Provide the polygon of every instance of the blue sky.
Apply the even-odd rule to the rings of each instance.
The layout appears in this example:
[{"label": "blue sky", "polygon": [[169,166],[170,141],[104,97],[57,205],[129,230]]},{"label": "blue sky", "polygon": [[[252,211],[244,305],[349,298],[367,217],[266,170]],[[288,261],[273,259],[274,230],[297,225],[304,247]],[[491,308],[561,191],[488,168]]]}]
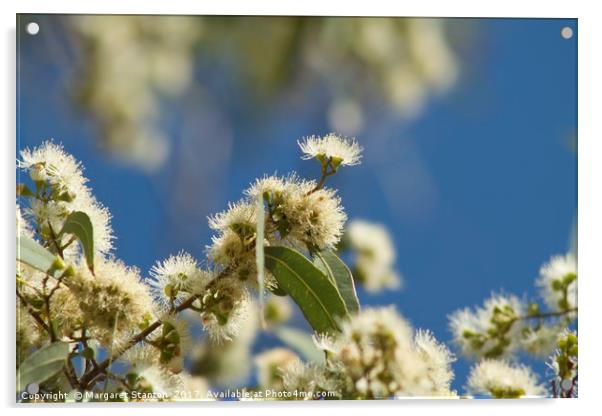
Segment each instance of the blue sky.
[{"label": "blue sky", "polygon": [[[338,188],[350,218],[363,218],[386,224],[392,232],[398,251],[398,267],[405,277],[405,290],[372,295],[360,290],[361,304],[394,304],[415,326],[431,329],[440,340],[450,340],[446,315],[458,308],[479,304],[494,290],[534,297],[533,283],[541,264],[554,254],[566,252],[577,207],[577,158],[572,145],[577,133],[577,38],[566,40],[560,36],[561,27],[570,26],[577,32],[576,19],[469,19],[449,22],[454,28],[472,27],[470,52],[460,52],[461,79],[450,93],[430,100],[423,114],[410,124],[399,121],[391,114],[374,111],[368,115],[369,124],[357,138],[366,149],[363,165],[343,169],[329,184]],[[92,119],[74,107],[63,82],[72,75],[68,65],[59,65],[58,51],[43,44],[44,24],[39,37],[22,37],[20,56],[17,149],[38,144],[47,137],[59,141],[83,163],[97,197],[113,212],[118,257],[146,272],[154,262],[184,248],[200,259],[210,236],[204,217],[236,199],[253,178],[266,173],[296,171],[305,176],[317,176],[318,168],[312,161],[300,161],[296,140],[303,136],[328,132],[320,86],[315,86],[307,93],[312,105],[301,111],[275,101],[261,114],[230,102],[238,98],[230,76],[216,74],[206,64],[199,67],[198,77],[208,76],[213,82],[207,87],[224,106],[230,120],[231,156],[208,186],[211,191],[196,199],[194,187],[183,192],[193,208],[181,215],[169,205],[170,193],[164,179],[175,174],[181,163],[197,164],[208,157],[199,146],[183,159],[173,159],[160,173],[150,175],[108,158],[94,149],[98,131]],[[457,389],[463,385],[469,364],[461,358],[455,365]],[[529,361],[541,372],[545,366]],[[264,338],[257,348],[265,348]]]}]

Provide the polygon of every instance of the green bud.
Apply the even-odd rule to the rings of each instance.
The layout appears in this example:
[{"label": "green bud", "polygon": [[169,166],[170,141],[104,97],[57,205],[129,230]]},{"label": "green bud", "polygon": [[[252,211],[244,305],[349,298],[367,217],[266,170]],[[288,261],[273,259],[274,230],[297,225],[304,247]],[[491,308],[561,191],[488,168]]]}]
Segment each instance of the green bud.
[{"label": "green bud", "polygon": [[462,334],[463,338],[468,339],[472,338],[473,337],[477,335],[473,332],[469,330],[464,330]]},{"label": "green bud", "polygon": [[336,172],[338,168],[341,164],[343,161],[343,159],[342,158],[333,156],[333,157],[330,158],[330,164],[333,170],[334,171]]},{"label": "green bud", "polygon": [[569,333],[567,336],[567,343],[569,347],[576,345],[577,345],[578,340],[576,335],[572,333]]},{"label": "green bud", "polygon": [[71,265],[69,265],[64,271],[62,275],[62,277],[68,278],[71,277],[75,276],[76,272],[73,266]]},{"label": "green bud", "polygon": [[328,161],[326,157],[325,154],[321,153],[316,155],[316,159],[323,165],[321,166],[327,166],[325,165],[329,162]]},{"label": "green bud", "polygon": [[163,290],[166,296],[171,299],[175,298],[175,297],[177,294],[177,292],[172,284],[166,284]]},{"label": "green bud", "polygon": [[565,284],[567,286],[573,282],[577,279],[577,275],[574,273],[568,273],[564,278],[563,280]]},{"label": "green bud", "polygon": [[168,333],[168,334],[164,336],[164,339],[169,342],[175,344],[179,344],[180,340],[180,338],[179,333],[175,330],[173,330]]},{"label": "green bud", "polygon": [[559,280],[553,280],[551,285],[553,290],[555,291],[559,291],[563,289],[563,286],[561,281]]},{"label": "green bud", "polygon": [[129,385],[134,386],[137,384],[139,376],[135,373],[134,373],[131,372],[126,375],[126,379]]},{"label": "green bud", "polygon": [[565,310],[569,308],[569,304],[567,300],[568,299],[563,298],[558,301],[558,305],[560,309]]},{"label": "green bud", "polygon": [[540,313],[540,309],[538,304],[536,303],[530,303],[528,306],[528,314],[531,316],[536,315]]},{"label": "green bud", "polygon": [[68,192],[64,192],[58,195],[56,199],[60,201],[71,202],[75,199],[75,195],[67,191]]},{"label": "green bud", "polygon": [[60,256],[56,256],[49,270],[54,271],[58,270],[62,270],[67,267],[66,266],[65,262],[63,260]]}]

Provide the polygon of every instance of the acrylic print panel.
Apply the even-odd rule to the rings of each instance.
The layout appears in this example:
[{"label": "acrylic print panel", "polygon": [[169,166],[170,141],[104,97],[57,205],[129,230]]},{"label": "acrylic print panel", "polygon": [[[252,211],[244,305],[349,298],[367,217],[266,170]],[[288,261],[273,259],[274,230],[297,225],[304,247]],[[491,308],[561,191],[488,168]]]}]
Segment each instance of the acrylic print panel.
[{"label": "acrylic print panel", "polygon": [[576,73],[578,21],[571,19],[496,19],[180,16],[18,15],[17,176],[17,402],[402,399],[407,397],[484,398],[577,397],[577,256],[575,243],[577,142]]}]

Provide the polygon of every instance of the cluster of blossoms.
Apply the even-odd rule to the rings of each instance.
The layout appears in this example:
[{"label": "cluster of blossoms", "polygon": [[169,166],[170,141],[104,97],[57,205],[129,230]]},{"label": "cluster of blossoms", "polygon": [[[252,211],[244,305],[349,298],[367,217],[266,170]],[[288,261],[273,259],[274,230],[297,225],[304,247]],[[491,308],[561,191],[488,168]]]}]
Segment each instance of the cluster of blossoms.
[{"label": "cluster of blossoms", "polygon": [[260,385],[265,388],[282,389],[308,393],[301,398],[320,396],[320,392],[344,399],[378,399],[409,396],[456,396],[450,387],[453,376],[451,365],[455,358],[445,345],[437,341],[429,331],[413,331],[408,322],[397,313],[393,307],[365,309],[344,324],[339,335],[315,335],[315,344],[326,353],[326,362],[320,365],[315,363],[303,364],[295,354],[287,350],[279,349],[268,351],[258,357],[257,362]]},{"label": "cluster of blossoms", "polygon": [[[544,394],[544,389],[537,384],[531,370],[524,366],[513,366],[503,359],[515,360],[518,352],[523,351],[535,356],[548,356],[553,353],[549,360],[557,392],[552,394],[557,397],[570,391],[570,396],[576,394],[576,355],[577,349],[576,336],[570,336],[572,341],[567,341],[567,328],[577,316],[577,263],[573,252],[562,256],[554,256],[540,268],[540,277],[536,280],[536,285],[540,290],[540,294],[549,310],[542,310],[539,304],[526,302],[512,295],[494,295],[485,301],[483,306],[473,309],[467,308],[459,310],[449,316],[450,327],[455,341],[463,355],[482,361],[473,368],[467,388],[475,393],[505,398]],[[561,390],[560,385],[564,380],[566,389]],[[575,352],[574,363],[571,357],[569,352]],[[571,371],[566,371],[567,365],[571,367]]]},{"label": "cluster of blossoms", "polygon": [[395,248],[391,237],[387,229],[382,225],[369,222],[362,220],[352,220],[347,227],[346,234],[348,243],[356,255],[355,261],[353,267],[354,275],[369,292],[377,292],[383,289],[395,289],[400,287],[402,282],[401,276],[397,273],[393,267],[396,259]]},{"label": "cluster of blossoms", "polygon": [[[332,87],[332,98],[327,110],[329,125],[334,130],[353,135],[361,131],[367,111],[361,104],[376,92],[402,117],[411,118],[419,114],[429,98],[450,88],[458,77],[458,62],[446,36],[446,22],[439,19],[407,19],[391,18],[335,19],[277,18],[271,17],[264,21],[246,17],[230,17],[227,23],[224,19],[184,16],[72,16],[69,20],[84,65],[79,78],[84,80],[74,84],[80,103],[95,115],[101,125],[103,145],[108,151],[147,169],[159,168],[166,159],[169,143],[161,126],[160,113],[161,99],[185,95],[194,86],[195,58],[218,59],[221,53],[216,41],[232,45],[239,54],[224,57],[227,65],[238,59],[245,63],[244,80],[260,91],[282,91],[282,72],[295,73],[282,70],[282,56],[290,56],[305,71],[310,70],[311,77],[291,77],[326,83]],[[203,103],[214,105],[213,100],[205,98],[209,89],[201,88]],[[349,68],[349,76],[342,78],[339,71],[341,67]],[[307,86],[291,80],[293,88]],[[253,30],[254,25],[261,25],[261,30]],[[363,83],[352,82],[360,77]]]},{"label": "cluster of blossoms", "polygon": [[[27,358],[34,349],[40,348],[47,342],[65,341],[76,345],[72,353],[85,359],[87,369],[100,367],[93,346],[100,347],[119,357],[132,347],[131,339],[137,332],[145,330],[155,321],[155,325],[144,340],[148,345],[144,352],[144,366],[132,358],[132,376],[119,388],[136,389],[152,385],[155,392],[160,391],[167,385],[177,385],[188,376],[182,373],[184,354],[189,346],[188,324],[176,318],[174,312],[183,300],[182,293],[195,294],[205,293],[213,275],[198,268],[190,255],[182,253],[156,265],[151,272],[151,278],[145,281],[137,268],[128,266],[114,256],[112,249],[113,232],[110,223],[110,213],[94,197],[82,172],[82,165],[55,143],[48,141],[36,148],[23,150],[18,165],[21,170],[28,173],[33,183],[31,188],[22,182],[17,188],[19,196],[29,202],[23,209],[17,204],[17,231],[19,239],[34,241],[56,257],[50,270],[44,272],[22,262],[17,263],[18,325],[18,348],[20,361]],[[74,214],[82,214],[90,221],[92,239],[88,247],[93,247],[93,264],[86,255],[84,242],[63,227]],[[86,373],[79,382],[76,373],[72,371],[66,376],[71,384],[84,383]]]},{"label": "cluster of blossoms", "polygon": [[[304,180],[294,174],[284,177],[265,177],[255,182],[245,193],[245,198],[209,219],[209,226],[217,233],[207,251],[210,269],[203,269],[189,253],[181,252],[155,264],[145,280],[139,271],[115,258],[112,252],[112,234],[109,212],[94,199],[78,162],[58,145],[47,141],[35,149],[22,151],[19,167],[30,174],[35,190],[19,184],[19,195],[31,201],[24,211],[17,204],[17,226],[19,237],[33,240],[57,257],[50,271],[40,271],[25,263],[18,263],[19,307],[25,318],[19,320],[19,349],[25,357],[49,335],[52,342],[63,340],[80,344],[73,352],[85,358],[87,370],[78,382],[76,373],[69,374],[71,384],[87,387],[97,372],[111,378],[108,367],[98,363],[91,345],[95,343],[109,352],[109,359],[124,359],[132,366],[119,388],[159,392],[174,391],[189,376],[182,372],[185,356],[190,347],[189,320],[182,319],[178,314],[185,311],[188,317],[199,322],[209,335],[203,351],[197,351],[196,363],[210,360],[213,367],[219,369],[212,379],[228,379],[228,362],[231,374],[245,370],[241,362],[251,362],[250,350],[258,325],[258,308],[253,306],[251,294],[257,287],[255,252],[257,199],[263,199],[265,210],[265,245],[278,244],[296,247],[304,251],[334,248],[342,234],[346,217],[335,191],[323,187],[323,182]],[[313,137],[301,143],[301,147],[316,158],[326,170],[322,179],[340,166],[357,164],[361,150],[355,141],[340,138],[331,134],[321,139]],[[263,309],[265,325],[278,325],[288,319],[292,312],[287,300],[271,297]],[[87,247],[79,235],[62,231],[71,214],[84,214],[90,221],[93,244]],[[92,261],[85,250],[93,246]],[[214,348],[215,343],[224,344],[222,348]],[[273,280],[267,275],[268,288]]]},{"label": "cluster of blossoms", "polygon": [[471,393],[478,394],[490,395],[495,398],[539,397],[545,394],[545,388],[538,381],[532,370],[525,366],[521,365],[513,365],[503,360],[493,360],[487,359],[480,362],[472,368],[468,381],[468,388]]},{"label": "cluster of blossoms", "polygon": [[192,84],[194,63],[193,49],[202,33],[202,25],[194,18],[183,16],[75,16],[70,19],[74,31],[81,37],[87,64],[83,72],[83,81],[78,85],[80,102],[97,116],[103,130],[103,147],[147,169],[154,169],[162,165],[167,156],[168,140],[160,126],[160,107],[162,98],[179,96]]},{"label": "cluster of blossoms", "polygon": [[[295,173],[285,176],[266,176],[257,180],[244,192],[245,197],[209,219],[209,226],[217,232],[207,250],[209,259],[221,270],[245,282],[255,284],[257,274],[254,249],[255,245],[255,231],[257,219],[257,199],[263,199],[265,206],[265,245],[282,245],[294,247],[304,251],[334,248],[341,238],[347,217],[335,190],[323,187],[323,182],[301,179]],[[335,171],[340,166],[358,164],[361,149],[355,141],[343,139],[330,133],[322,138],[310,137],[299,144],[306,158],[316,158],[323,165],[323,178]],[[267,275],[266,280],[269,286],[274,281]]]},{"label": "cluster of blossoms", "polygon": [[555,351],[549,358],[547,364],[552,373],[552,393],[553,397],[573,397],[577,395],[578,357],[578,343],[577,332],[566,330],[556,339],[558,339]]},{"label": "cluster of blossoms", "polygon": [[[252,360],[252,348],[258,329],[274,329],[289,319],[293,311],[287,298],[272,295],[258,308],[252,295],[262,288],[262,271],[267,289],[277,295],[289,295],[306,312],[298,298],[278,286],[277,269],[262,270],[259,247],[281,246],[303,258],[340,247],[346,216],[335,190],[324,187],[326,179],[342,166],[359,164],[362,148],[353,140],[330,134],[321,138],[311,137],[299,143],[305,158],[317,159],[322,169],[319,181],[301,179],[296,175],[263,177],[252,184],[241,200],[208,219],[210,228],[217,232],[207,250],[207,268],[202,268],[191,255],[183,251],[153,265],[147,278],[114,257],[109,212],[93,198],[79,163],[51,141],[21,153],[20,168],[30,174],[34,190],[21,183],[18,187],[19,196],[31,202],[26,209],[16,206],[17,237],[52,265],[41,267],[37,261],[18,256],[17,271],[18,321],[17,332],[19,366],[48,341],[71,343],[63,372],[51,381],[83,390],[94,390],[102,380],[105,392],[111,379],[116,390],[151,394],[151,399],[173,399],[184,389],[201,389],[194,398],[207,397],[207,380],[220,385],[248,378],[252,361],[257,366],[259,387],[279,392],[303,392],[274,398],[300,398],[379,399],[410,396],[457,398],[451,387],[453,354],[427,330],[416,330],[392,308],[367,308],[344,316],[330,315],[333,325],[313,336],[315,344],[325,358],[304,363],[296,353],[281,347],[264,352]],[[494,295],[479,308],[459,310],[450,316],[450,325],[462,354],[481,360],[473,367],[467,385],[468,393],[503,398],[538,396],[546,392],[529,368],[513,362],[519,350],[541,355],[553,353],[549,361],[554,397],[572,397],[577,394],[577,333],[565,330],[576,317],[577,269],[574,255],[556,256],[541,268],[538,284],[550,311],[542,311],[536,303],[526,304],[515,296]],[[390,285],[394,252],[389,235],[382,227],[358,221],[350,226],[349,239],[357,257],[355,271],[369,291]],[[313,267],[340,298],[346,311],[351,311],[349,291],[344,293],[334,280],[352,277],[347,268],[345,276],[323,273],[306,258],[302,267]],[[75,214],[90,220],[79,224],[85,235],[69,231],[66,226]],[[208,335],[192,349],[191,324],[202,327]],[[124,377],[111,371],[112,361],[127,363]],[[83,374],[76,373],[72,360],[77,357],[84,362]],[[193,363],[189,374],[183,369],[186,357]],[[98,347],[107,351],[107,359],[99,361]],[[303,281],[302,273],[294,272],[295,279]]]},{"label": "cluster of blossoms", "polygon": [[[64,222],[68,215],[77,211],[85,212],[89,217],[94,229],[94,248],[101,255],[108,254],[112,248],[113,232],[110,222],[111,216],[108,210],[96,200],[87,184],[87,179],[83,176],[81,164],[72,156],[66,153],[60,145],[48,141],[33,150],[25,149],[21,152],[21,158],[18,162],[19,168],[28,173],[35,185],[35,193],[37,197],[30,200],[30,205],[24,211],[25,218],[37,226],[34,231],[43,239],[48,240],[55,239],[63,254],[70,259],[75,259],[79,256],[75,244],[69,244],[68,236],[58,236]],[[32,195],[34,191],[21,185],[20,193],[25,196]]]}]

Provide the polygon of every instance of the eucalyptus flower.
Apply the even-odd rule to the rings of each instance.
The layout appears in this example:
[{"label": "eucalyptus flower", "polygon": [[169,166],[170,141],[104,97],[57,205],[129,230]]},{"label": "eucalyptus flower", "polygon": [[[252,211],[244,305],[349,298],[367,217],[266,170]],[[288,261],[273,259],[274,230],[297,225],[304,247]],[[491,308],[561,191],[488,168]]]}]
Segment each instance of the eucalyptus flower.
[{"label": "eucalyptus flower", "polygon": [[343,138],[333,133],[331,133],[322,137],[314,136],[307,137],[297,143],[303,152],[303,159],[318,159],[321,163],[326,164],[330,163],[332,168],[336,171],[339,166],[350,166],[359,164],[361,160],[361,155],[363,148],[359,145],[355,139],[351,139]]},{"label": "eucalyptus flower", "polygon": [[472,367],[468,380],[467,388],[471,393],[489,395],[495,398],[539,397],[545,394],[545,390],[529,367],[522,365],[514,365],[502,360],[491,360],[487,359],[480,362]]}]

